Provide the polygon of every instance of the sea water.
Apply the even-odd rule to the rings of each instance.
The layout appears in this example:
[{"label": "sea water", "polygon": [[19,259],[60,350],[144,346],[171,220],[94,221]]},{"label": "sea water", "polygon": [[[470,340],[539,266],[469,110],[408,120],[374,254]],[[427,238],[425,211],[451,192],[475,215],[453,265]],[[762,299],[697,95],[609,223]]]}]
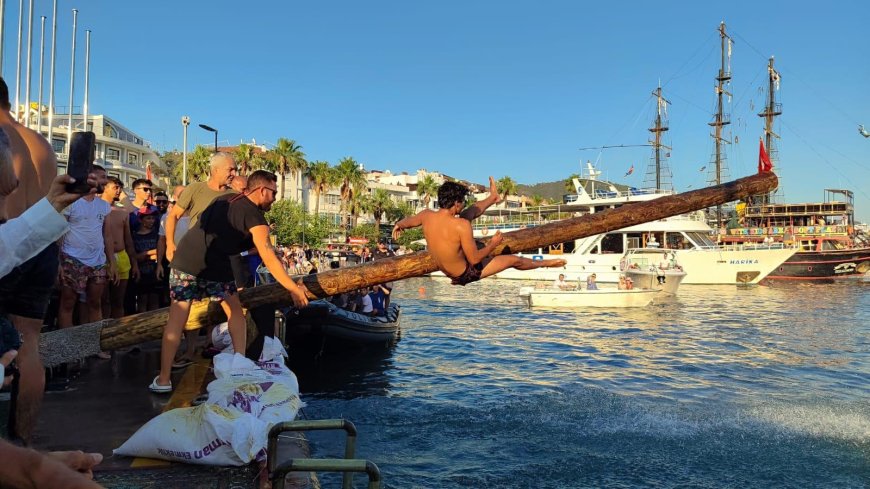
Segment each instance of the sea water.
[{"label": "sea water", "polygon": [[[645,309],[529,310],[518,297],[519,282],[488,280],[460,288],[438,279],[414,279],[397,284],[393,299],[402,306],[402,337],[393,350],[329,356],[299,372],[309,419],[343,417],[355,422],[359,432],[357,455],[379,465],[386,488],[733,487],[870,487],[870,283],[741,287],[731,286],[683,286],[676,296],[662,297]],[[311,435],[315,457],[342,457],[343,437],[323,433]],[[341,485],[336,476],[322,475],[327,487]],[[356,485],[363,486],[365,475],[355,475]]]}]

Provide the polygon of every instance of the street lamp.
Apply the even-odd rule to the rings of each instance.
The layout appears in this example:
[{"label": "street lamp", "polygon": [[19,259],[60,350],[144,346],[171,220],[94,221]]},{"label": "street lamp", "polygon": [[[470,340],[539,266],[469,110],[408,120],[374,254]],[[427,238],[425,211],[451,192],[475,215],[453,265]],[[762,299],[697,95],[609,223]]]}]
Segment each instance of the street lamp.
[{"label": "street lamp", "polygon": [[190,119],[188,116],[184,116],[180,119],[183,126],[183,175],[182,182],[185,187],[187,184],[187,163],[188,165],[187,156],[187,129],[190,123]]},{"label": "street lamp", "polygon": [[218,151],[218,130],[207,125],[203,124],[199,124],[199,127],[207,131],[212,132],[215,134],[214,150],[216,154]]}]

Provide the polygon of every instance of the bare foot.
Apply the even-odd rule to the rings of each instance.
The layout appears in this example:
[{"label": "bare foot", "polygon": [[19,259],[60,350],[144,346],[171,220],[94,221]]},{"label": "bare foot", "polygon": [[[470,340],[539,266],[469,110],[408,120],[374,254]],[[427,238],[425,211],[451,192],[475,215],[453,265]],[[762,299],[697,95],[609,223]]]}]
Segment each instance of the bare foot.
[{"label": "bare foot", "polygon": [[111,359],[111,353],[103,351],[102,351],[95,355],[98,357],[98,358],[106,360]]},{"label": "bare foot", "polygon": [[489,178],[490,184],[490,196],[494,198],[494,204],[498,203],[502,200],[497,188],[497,185],[494,177],[490,176]]},{"label": "bare foot", "polygon": [[550,259],[548,260],[543,260],[542,267],[555,268],[559,267],[563,267],[567,265],[567,261],[564,259]]}]

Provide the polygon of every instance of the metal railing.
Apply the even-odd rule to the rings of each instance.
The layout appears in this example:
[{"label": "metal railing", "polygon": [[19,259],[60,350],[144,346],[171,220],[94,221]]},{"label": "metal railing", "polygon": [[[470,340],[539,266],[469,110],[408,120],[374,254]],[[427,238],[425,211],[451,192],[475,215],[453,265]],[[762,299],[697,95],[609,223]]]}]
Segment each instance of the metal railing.
[{"label": "metal railing", "polygon": [[[325,420],[299,420],[279,423],[273,426],[268,435],[267,466],[269,476],[274,488],[281,489],[285,488],[285,477],[289,472],[298,471],[327,471],[343,473],[342,489],[351,489],[353,472],[365,472],[369,479],[368,489],[379,489],[381,478],[379,468],[372,462],[362,459],[354,459],[356,443],[357,431],[352,422],[342,419],[327,419]],[[347,434],[345,444],[345,459],[290,459],[279,464],[277,459],[279,435],[286,432],[315,431],[322,430],[344,430]]]}]

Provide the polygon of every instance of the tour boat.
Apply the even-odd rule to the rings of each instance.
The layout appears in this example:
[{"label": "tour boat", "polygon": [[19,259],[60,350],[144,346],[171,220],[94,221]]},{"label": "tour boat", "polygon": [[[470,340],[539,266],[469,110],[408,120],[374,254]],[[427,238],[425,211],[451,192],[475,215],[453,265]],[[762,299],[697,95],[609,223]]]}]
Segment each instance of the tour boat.
[{"label": "tour boat", "polygon": [[676,294],[678,287],[685,277],[686,273],[678,262],[676,256],[676,251],[658,248],[635,248],[627,251],[620,263],[621,270],[626,277],[631,279],[633,286],[642,289],[660,290],[670,294]]},{"label": "tour boat", "polygon": [[642,307],[649,305],[658,294],[663,293],[659,290],[641,289],[621,290],[614,288],[603,288],[595,290],[568,290],[542,289],[531,287],[521,287],[519,295],[526,300],[529,307],[570,308],[619,308]]}]

